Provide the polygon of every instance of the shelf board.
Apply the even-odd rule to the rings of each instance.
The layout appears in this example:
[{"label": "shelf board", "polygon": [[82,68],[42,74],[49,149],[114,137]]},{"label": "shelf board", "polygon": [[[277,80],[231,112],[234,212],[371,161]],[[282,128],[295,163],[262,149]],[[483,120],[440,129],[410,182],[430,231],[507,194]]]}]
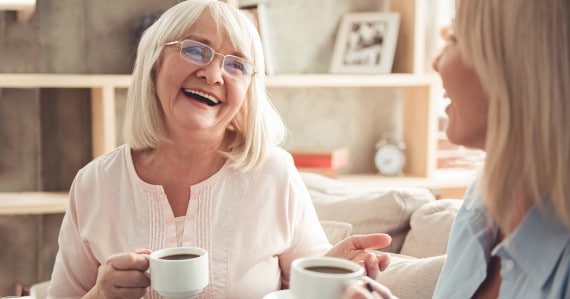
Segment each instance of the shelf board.
[{"label": "shelf board", "polygon": [[0,88],[93,88],[110,86],[114,88],[128,88],[131,80],[131,75],[124,75],[76,74],[0,74]]},{"label": "shelf board", "polygon": [[[268,87],[282,87],[286,88],[309,87],[403,87],[426,86],[431,85],[437,82],[437,77],[433,74],[382,74],[378,75],[370,74],[358,74],[354,75],[336,74],[282,74],[266,76],[266,83]],[[131,79],[131,75],[73,74],[0,74],[0,88],[90,88],[107,86],[111,86],[115,88],[128,88]]]},{"label": "shelf board", "polygon": [[266,76],[266,83],[267,87],[280,87],[287,88],[310,87],[403,87],[428,86],[437,83],[437,76],[433,74],[289,74],[283,74],[279,75]]},{"label": "shelf board", "polygon": [[0,215],[34,215],[45,214],[64,213],[68,204],[68,192],[0,192]]},{"label": "shelf board", "polygon": [[363,189],[394,188],[420,187],[435,190],[458,189],[464,190],[475,178],[479,169],[456,169],[451,168],[447,169],[436,169],[430,177],[411,177],[407,176],[399,177],[386,177],[379,174],[342,174],[338,176],[338,180]]}]

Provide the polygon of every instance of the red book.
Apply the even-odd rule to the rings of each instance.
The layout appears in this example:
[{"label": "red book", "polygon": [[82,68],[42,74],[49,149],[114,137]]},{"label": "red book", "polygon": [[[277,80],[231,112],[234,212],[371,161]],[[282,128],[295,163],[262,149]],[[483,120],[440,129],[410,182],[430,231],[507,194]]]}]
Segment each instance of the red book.
[{"label": "red book", "polygon": [[347,165],[349,161],[349,152],[348,148],[335,148],[337,149],[324,150],[326,149],[303,150],[289,150],[294,160],[294,162],[297,168],[308,168],[312,167],[319,168],[327,168],[338,169]]}]

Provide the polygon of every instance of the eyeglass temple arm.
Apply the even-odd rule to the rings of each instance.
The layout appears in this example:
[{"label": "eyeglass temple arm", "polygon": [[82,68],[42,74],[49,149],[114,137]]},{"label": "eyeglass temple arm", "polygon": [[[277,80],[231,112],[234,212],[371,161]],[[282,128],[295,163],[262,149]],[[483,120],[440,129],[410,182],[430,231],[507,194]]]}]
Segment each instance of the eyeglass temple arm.
[{"label": "eyeglass temple arm", "polygon": [[165,44],[166,46],[175,45],[180,45],[183,43],[179,41],[173,41]]}]

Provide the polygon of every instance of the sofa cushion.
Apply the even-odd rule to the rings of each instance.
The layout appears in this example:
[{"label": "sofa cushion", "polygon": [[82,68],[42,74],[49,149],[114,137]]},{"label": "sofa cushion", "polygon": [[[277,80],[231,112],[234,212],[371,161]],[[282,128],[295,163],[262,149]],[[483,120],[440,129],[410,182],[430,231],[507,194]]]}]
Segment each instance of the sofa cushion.
[{"label": "sofa cushion", "polygon": [[347,222],[353,225],[352,234],[386,233],[390,234],[393,240],[390,246],[381,250],[391,252],[399,252],[405,237],[408,231],[411,214],[421,206],[427,203],[435,201],[435,196],[426,188],[389,188],[390,186],[380,186],[376,189],[364,189],[333,179],[316,174],[302,172],[301,175],[308,189],[320,220]]},{"label": "sofa cushion", "polygon": [[394,295],[401,299],[415,299],[432,298],[436,283],[446,258],[446,255],[435,256],[427,258],[417,258],[399,254],[391,254],[391,260],[390,264],[386,270],[380,273],[376,280],[390,289]]},{"label": "sofa cushion", "polygon": [[427,204],[421,207],[412,214],[410,222],[411,228],[406,237],[400,253],[406,255],[417,257],[428,257],[445,254],[447,249],[448,239],[453,221],[463,201],[455,199],[441,199]]},{"label": "sofa cushion", "polygon": [[351,235],[353,227],[350,223],[344,222],[335,221],[321,220],[320,222],[330,243],[335,244],[347,237]]}]

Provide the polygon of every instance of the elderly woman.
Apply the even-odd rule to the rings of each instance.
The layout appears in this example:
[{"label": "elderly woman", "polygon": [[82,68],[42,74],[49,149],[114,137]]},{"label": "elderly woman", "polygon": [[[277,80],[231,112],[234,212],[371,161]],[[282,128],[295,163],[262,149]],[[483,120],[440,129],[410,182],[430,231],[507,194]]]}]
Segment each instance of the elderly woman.
[{"label": "elderly woman", "polygon": [[368,275],[374,276],[388,264],[387,256],[370,254],[366,249],[384,247],[390,243],[390,237],[383,234],[351,237],[331,248],[317,217],[308,193],[288,153],[278,146],[285,134],[284,125],[268,99],[264,86],[264,61],[260,39],[254,26],[240,11],[217,0],[182,1],[164,13],[144,34],[140,42],[127,102],[124,132],[126,144],[94,160],[78,172],[70,192],[70,205],[61,227],[58,252],[49,292],[49,298],[122,298],[159,297],[153,289],[148,293],[149,280],[145,274],[149,264],[142,254],[165,247],[196,246],[208,249],[210,261],[210,285],[200,294],[200,298],[259,298],[272,291],[287,287],[291,261],[299,257],[325,254],[350,259],[365,265]]}]

